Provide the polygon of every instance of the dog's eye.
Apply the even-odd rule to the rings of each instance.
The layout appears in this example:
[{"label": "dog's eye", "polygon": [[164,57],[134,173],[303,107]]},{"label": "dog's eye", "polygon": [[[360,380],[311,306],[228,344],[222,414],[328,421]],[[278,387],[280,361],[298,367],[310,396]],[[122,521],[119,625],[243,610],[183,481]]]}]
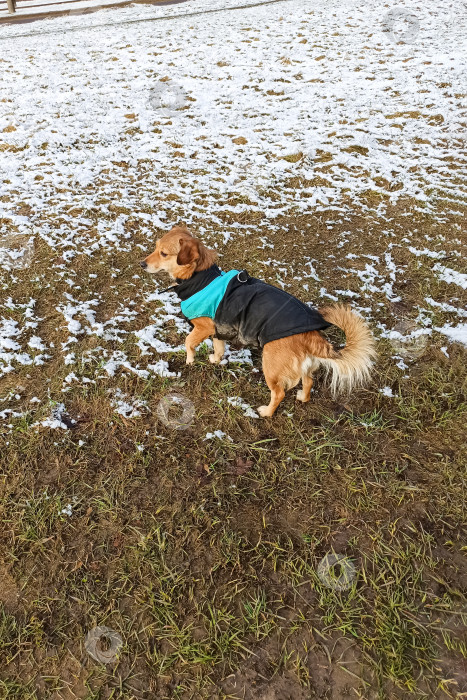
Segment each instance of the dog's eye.
[{"label": "dog's eye", "polygon": [[167,257],[167,253],[161,251],[160,253],[161,257]]}]

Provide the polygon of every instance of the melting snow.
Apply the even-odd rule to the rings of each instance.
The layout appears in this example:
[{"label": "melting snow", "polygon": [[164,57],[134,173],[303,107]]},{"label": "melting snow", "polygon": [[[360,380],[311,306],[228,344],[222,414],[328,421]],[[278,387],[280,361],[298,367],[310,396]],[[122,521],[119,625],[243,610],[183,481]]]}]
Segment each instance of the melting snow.
[{"label": "melting snow", "polygon": [[439,273],[439,278],[449,284],[454,284],[459,286],[463,288],[463,289],[467,289],[467,274],[461,273],[451,269],[443,266],[439,264],[436,264],[433,269],[435,271]]},{"label": "melting snow", "polygon": [[[270,258],[262,263],[284,289],[297,274],[274,255],[275,235],[283,218],[320,212],[342,221],[362,192],[389,195],[392,203],[411,196],[424,212],[432,213],[441,199],[451,212],[466,197],[464,119],[458,96],[467,92],[464,42],[465,3],[449,0],[442,4],[429,0],[415,10],[419,23],[410,43],[398,43],[384,25],[379,1],[330,0],[323,4],[298,0],[235,10],[236,0],[192,0],[188,6],[138,6],[0,27],[3,79],[0,84],[0,264],[13,282],[20,271],[36,280],[43,296],[53,289],[58,329],[66,335],[61,348],[43,341],[35,300],[0,299],[0,378],[20,367],[59,360],[70,369],[64,384],[104,380],[126,370],[145,380],[153,374],[169,378],[179,376],[169,365],[174,353],[182,352],[187,326],[174,293],[144,290],[136,274],[134,299],[121,296],[117,269],[112,269],[117,304],[111,316],[100,320],[107,301],[90,286],[98,275],[76,275],[74,261],[132,252],[136,259],[151,248],[158,231],[183,218],[220,252],[227,241],[256,232],[256,224],[242,223],[251,212],[268,224],[259,242]],[[372,319],[379,307],[401,301],[393,287],[407,274],[396,262],[394,230],[382,204],[377,215],[387,222],[381,255],[346,253],[345,244],[352,232],[341,233],[342,260],[335,260],[336,269],[358,285],[358,291],[332,288],[323,273],[322,256],[313,250],[304,264],[303,292],[335,300],[347,295],[358,309]],[[409,232],[402,244],[411,264],[433,260],[433,274],[457,291],[467,289],[467,275],[442,264],[446,257],[442,240],[414,245]],[[467,317],[459,299],[437,299],[426,297],[430,310],[414,309],[425,318],[422,334],[430,334],[432,314],[447,313]],[[465,325],[451,320],[435,329],[453,341],[465,343]],[[51,249],[58,261],[46,272],[36,265],[36,243]],[[252,363],[249,349],[229,353],[222,363]],[[59,409],[39,425],[66,429]],[[258,416],[239,396],[228,401],[252,417]],[[83,378],[74,365],[79,362],[94,370],[93,379]],[[82,351],[83,343],[97,339],[96,348]],[[300,191],[289,184],[299,178],[303,185]],[[380,323],[382,336],[395,337]],[[141,236],[137,245],[132,238],[135,228]],[[460,223],[451,233],[460,236]],[[59,285],[66,289],[55,299]]]},{"label": "melting snow", "polygon": [[228,397],[227,400],[230,405],[240,408],[244,413],[245,417],[257,418],[259,417],[257,413],[253,410],[251,406],[240,397],[233,396],[235,397]]},{"label": "melting snow", "polygon": [[141,416],[141,411],[147,407],[147,403],[144,401],[139,399],[126,396],[119,388],[109,391],[112,393],[111,404],[114,408],[115,412],[126,418],[135,418]]},{"label": "melting snow", "polygon": [[437,327],[435,330],[445,335],[453,342],[457,342],[467,346],[467,324],[460,324],[457,326],[446,325],[442,327]]},{"label": "melting snow", "polygon": [[221,430],[217,430],[212,433],[210,432],[207,433],[205,439],[204,437],[205,442],[206,440],[210,440],[216,437],[217,438],[221,440],[225,439],[233,443],[233,439],[228,435],[222,431]]}]

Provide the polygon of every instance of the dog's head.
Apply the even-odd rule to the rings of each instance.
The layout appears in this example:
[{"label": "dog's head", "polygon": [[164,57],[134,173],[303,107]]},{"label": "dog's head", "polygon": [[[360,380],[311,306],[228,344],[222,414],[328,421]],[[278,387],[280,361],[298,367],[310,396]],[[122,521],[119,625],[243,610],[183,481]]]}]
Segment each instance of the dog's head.
[{"label": "dog's head", "polygon": [[173,279],[188,279],[197,271],[206,269],[213,265],[217,257],[217,253],[205,247],[198,239],[194,238],[185,226],[176,226],[157,241],[155,250],[141,263],[141,267],[151,274],[165,270]]}]

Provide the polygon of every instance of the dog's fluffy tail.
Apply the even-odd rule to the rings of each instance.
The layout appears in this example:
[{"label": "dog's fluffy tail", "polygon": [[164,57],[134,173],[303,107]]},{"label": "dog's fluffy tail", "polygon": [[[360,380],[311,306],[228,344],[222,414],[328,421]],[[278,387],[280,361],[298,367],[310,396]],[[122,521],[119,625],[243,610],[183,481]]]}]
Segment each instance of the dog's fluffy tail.
[{"label": "dog's fluffy tail", "polygon": [[368,382],[373,361],[376,356],[375,342],[369,327],[363,319],[349,307],[345,305],[337,305],[319,309],[325,320],[343,330],[346,336],[346,346],[338,351],[333,350],[325,357],[317,358],[320,364],[332,373],[330,386],[333,396],[339,393],[349,393],[355,388]]}]

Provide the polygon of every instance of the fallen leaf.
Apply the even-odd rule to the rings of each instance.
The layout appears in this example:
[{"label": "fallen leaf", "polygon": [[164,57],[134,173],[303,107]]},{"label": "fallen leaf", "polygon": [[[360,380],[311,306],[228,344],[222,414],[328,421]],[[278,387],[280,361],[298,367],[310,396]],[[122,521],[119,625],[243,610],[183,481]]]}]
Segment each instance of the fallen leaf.
[{"label": "fallen leaf", "polygon": [[242,457],[237,457],[233,466],[232,472],[237,475],[241,475],[245,473],[250,470],[253,465],[253,461],[248,458],[246,459]]}]

